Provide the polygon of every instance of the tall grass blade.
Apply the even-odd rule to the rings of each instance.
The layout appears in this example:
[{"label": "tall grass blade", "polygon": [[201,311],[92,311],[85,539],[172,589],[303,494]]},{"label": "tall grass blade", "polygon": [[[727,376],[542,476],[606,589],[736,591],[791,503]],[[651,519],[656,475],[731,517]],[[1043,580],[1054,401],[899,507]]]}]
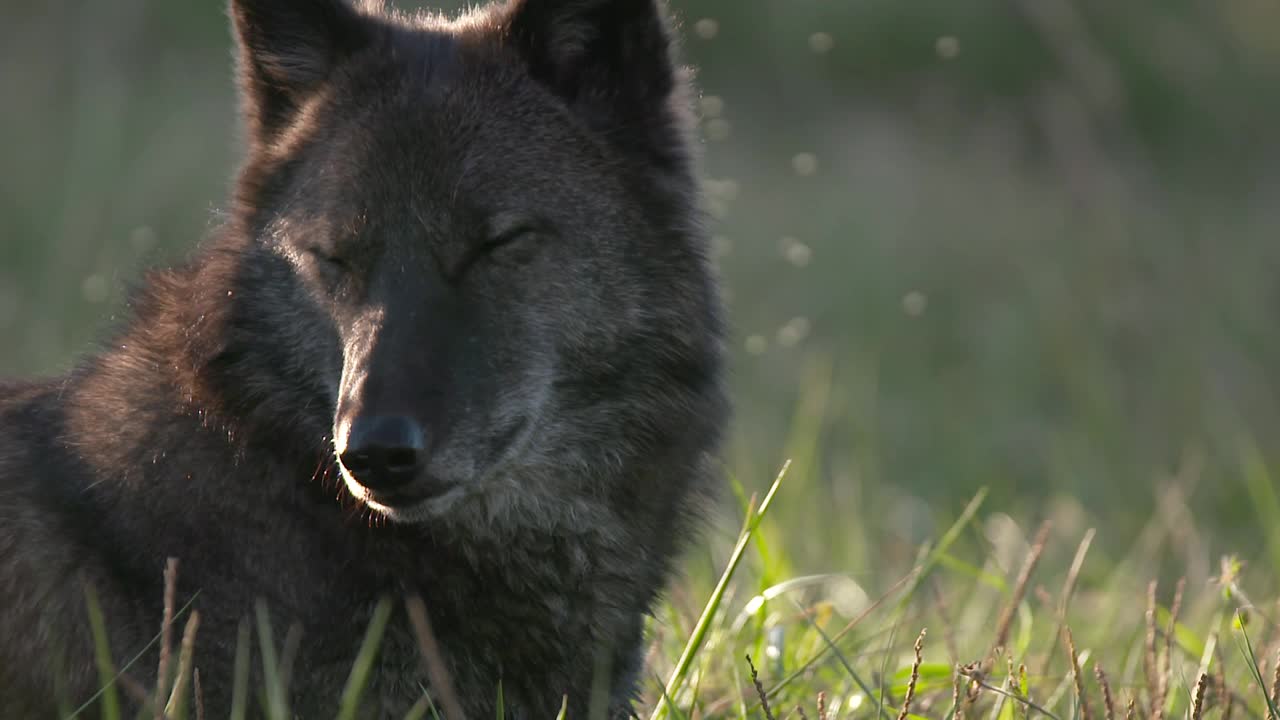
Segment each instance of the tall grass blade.
[{"label": "tall grass blade", "polygon": [[[82,714],[103,696],[108,688],[114,688],[114,681],[117,681],[157,643],[161,640],[161,633],[156,633],[146,645],[140,650],[112,676],[113,683],[104,685],[81,705],[72,712],[61,715],[63,720],[72,720]],[[192,606],[199,594],[198,590],[182,607],[174,616],[176,618],[181,616]]]},{"label": "tall grass blade", "polygon": [[102,687],[102,700],[100,704],[101,716],[103,720],[119,720],[121,711],[116,681],[118,677],[113,665],[105,622],[96,591],[92,585],[85,584],[86,601],[94,644],[96,663]]},{"label": "tall grass blade", "polygon": [[337,720],[354,720],[361,695],[368,683],[393,605],[389,598],[383,597],[376,606],[341,697]]},{"label": "tall grass blade", "polygon": [[983,486],[975,495],[966,506],[958,518],[948,529],[934,546],[919,563],[920,569],[911,580],[896,607],[899,612],[910,602],[919,586],[941,560],[971,521],[987,497],[989,489]]},{"label": "tall grass blade", "polygon": [[266,713],[269,720],[290,720],[284,690],[279,673],[279,660],[274,643],[274,637],[267,608],[264,602],[260,600],[255,603],[256,618],[260,650],[262,656],[263,674],[267,704]]},{"label": "tall grass blade", "polygon": [[405,715],[403,720],[422,720],[426,717],[427,713],[432,711],[433,707],[429,695],[423,694],[415,703]]},{"label": "tall grass blade", "polygon": [[1280,717],[1280,710],[1267,690],[1268,684],[1262,674],[1260,665],[1242,619],[1238,617],[1237,622],[1239,637],[1238,643],[1242,643],[1240,649],[1250,672],[1265,698],[1266,705],[1270,713],[1269,717],[1275,718]]},{"label": "tall grass blade", "polygon": [[199,613],[193,611],[189,617],[184,630],[179,657],[178,673],[163,713],[171,720],[185,720],[187,707],[188,685],[194,675],[194,646],[200,620]]},{"label": "tall grass blade", "polygon": [[770,506],[790,465],[788,460],[782,467],[757,510],[748,512],[744,525],[725,569],[715,587],[685,646],[667,683],[663,688],[663,695],[652,712],[649,720],[660,720],[672,706],[671,699],[682,687],[695,657],[701,647],[712,621],[718,610],[730,582],[760,521]]},{"label": "tall grass blade", "polygon": [[232,701],[231,705],[230,720],[245,720],[249,693],[251,629],[248,620],[244,618],[239,625],[233,672]]}]

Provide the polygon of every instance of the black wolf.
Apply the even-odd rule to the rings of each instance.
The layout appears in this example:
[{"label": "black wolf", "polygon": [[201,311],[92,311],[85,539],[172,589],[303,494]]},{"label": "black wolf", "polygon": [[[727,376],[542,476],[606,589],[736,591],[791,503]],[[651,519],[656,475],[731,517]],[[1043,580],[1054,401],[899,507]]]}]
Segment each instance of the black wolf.
[{"label": "black wolf", "polygon": [[[127,318],[101,350],[61,378],[0,384],[0,718],[50,717],[59,692],[78,704],[98,686],[83,587],[93,586],[104,613],[117,668],[159,631],[165,557],[180,557],[179,604],[193,597],[202,619],[196,653],[208,716],[226,716],[238,626],[263,598],[277,626],[301,629],[290,687],[293,710],[302,718],[330,717],[373,608],[382,597],[423,597],[465,715],[492,718],[500,684],[509,717],[553,717],[567,694],[572,716],[585,716],[596,668],[603,668],[610,716],[628,714],[639,670],[642,623],[709,493],[728,408],[724,392],[721,308],[703,231],[689,80],[675,53],[668,15],[660,0],[507,0],[453,19],[405,15],[335,0],[232,0],[248,155],[236,180],[226,221],[183,266],[150,272],[132,297]],[[427,687],[410,624],[398,609],[373,674],[370,717],[399,716]],[[141,662],[129,674],[149,683]]]}]

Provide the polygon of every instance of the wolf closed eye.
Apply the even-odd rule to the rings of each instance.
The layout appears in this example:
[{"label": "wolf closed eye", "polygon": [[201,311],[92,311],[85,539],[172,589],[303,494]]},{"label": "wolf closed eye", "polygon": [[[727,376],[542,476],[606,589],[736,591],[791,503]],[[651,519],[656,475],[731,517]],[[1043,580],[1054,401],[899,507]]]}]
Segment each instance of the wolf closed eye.
[{"label": "wolf closed eye", "polygon": [[496,255],[499,261],[511,265],[519,265],[531,261],[536,248],[531,246],[546,237],[534,224],[525,224],[501,231],[483,242],[462,265],[456,275],[461,275],[473,263]]},{"label": "wolf closed eye", "polygon": [[350,272],[351,268],[347,261],[334,251],[319,247],[311,247],[306,250],[310,256],[321,266],[323,270],[331,273],[340,274]]}]

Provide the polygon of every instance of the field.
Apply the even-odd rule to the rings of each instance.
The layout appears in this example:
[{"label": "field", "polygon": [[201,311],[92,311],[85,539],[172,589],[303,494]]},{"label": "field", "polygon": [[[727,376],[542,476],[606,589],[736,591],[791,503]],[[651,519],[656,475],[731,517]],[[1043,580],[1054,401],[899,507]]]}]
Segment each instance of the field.
[{"label": "field", "polygon": [[[1280,315],[1280,146],[1269,137],[1280,122],[1280,10],[1265,2],[1007,0],[672,0],[699,83],[716,243],[733,319],[735,419],[723,508],[655,617],[642,717],[1057,718],[1274,717],[1280,673],[1280,453]],[[194,7],[150,0],[8,1],[0,10],[0,288],[0,375],[62,370],[100,336],[142,265],[182,256],[217,220],[237,151],[227,29],[219,1]],[[287,671],[285,627],[271,640]],[[173,627],[176,670],[183,622]]]}]

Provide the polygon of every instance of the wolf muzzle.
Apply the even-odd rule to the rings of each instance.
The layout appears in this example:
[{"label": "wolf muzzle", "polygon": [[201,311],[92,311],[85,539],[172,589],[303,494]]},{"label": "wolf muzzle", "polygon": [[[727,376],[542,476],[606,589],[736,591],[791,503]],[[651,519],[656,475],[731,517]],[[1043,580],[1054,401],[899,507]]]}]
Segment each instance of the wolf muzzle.
[{"label": "wolf muzzle", "polygon": [[425,432],[421,425],[410,417],[397,415],[383,416],[360,416],[351,423],[345,447],[338,457],[344,468],[363,486],[376,493],[392,492],[403,488],[418,476],[426,459],[427,447]]}]

